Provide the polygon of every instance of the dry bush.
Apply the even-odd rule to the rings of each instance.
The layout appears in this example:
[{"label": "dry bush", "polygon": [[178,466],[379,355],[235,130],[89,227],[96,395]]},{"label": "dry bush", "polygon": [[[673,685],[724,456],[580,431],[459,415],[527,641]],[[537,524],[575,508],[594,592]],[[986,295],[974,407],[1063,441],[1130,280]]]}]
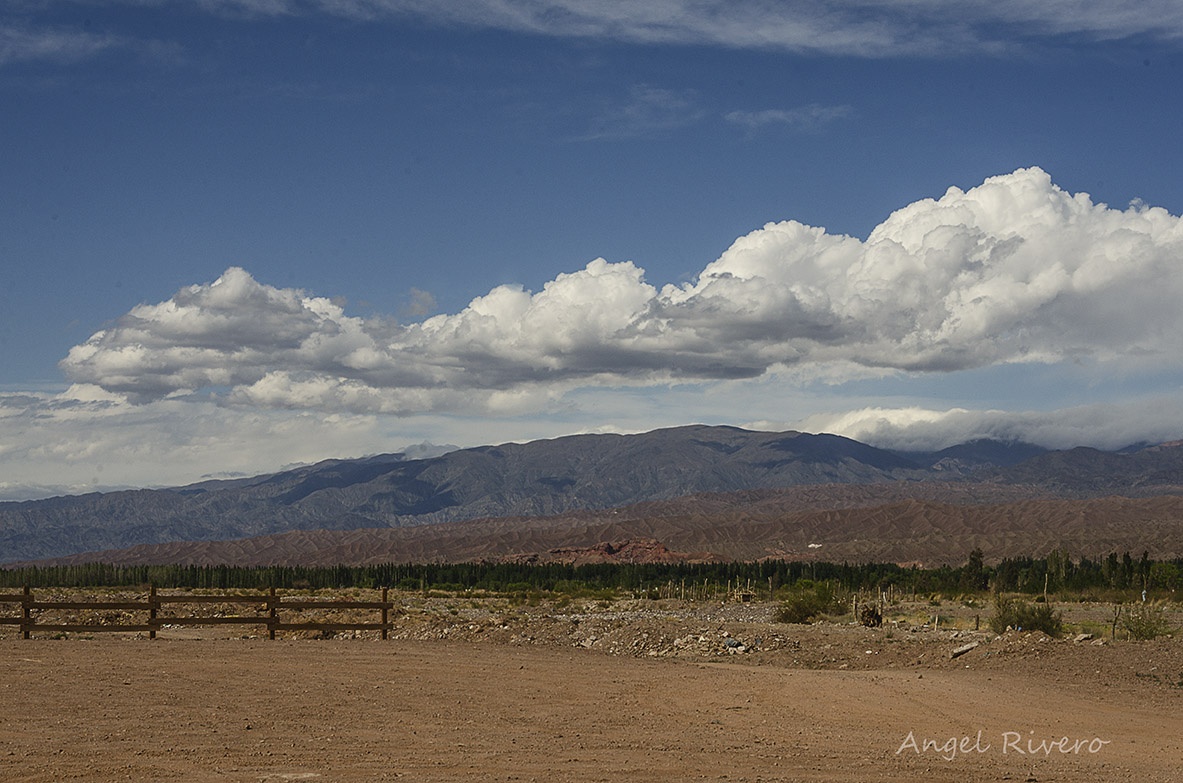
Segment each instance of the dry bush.
[{"label": "dry bush", "polygon": [[1150,640],[1170,633],[1171,628],[1166,616],[1165,608],[1158,604],[1140,604],[1131,607],[1122,617],[1120,621],[1121,627],[1127,632],[1128,638],[1135,640]]},{"label": "dry bush", "polygon": [[862,625],[866,627],[881,627],[883,622],[882,614],[876,606],[872,605],[861,607],[859,614],[859,620]]}]

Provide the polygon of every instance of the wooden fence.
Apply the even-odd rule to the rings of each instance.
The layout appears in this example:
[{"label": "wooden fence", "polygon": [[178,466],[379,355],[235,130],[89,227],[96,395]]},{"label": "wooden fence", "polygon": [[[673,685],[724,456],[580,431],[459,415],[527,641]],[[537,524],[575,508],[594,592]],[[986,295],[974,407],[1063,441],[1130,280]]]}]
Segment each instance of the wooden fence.
[{"label": "wooden fence", "polygon": [[[151,587],[146,601],[37,601],[27,585],[21,593],[0,594],[0,604],[20,603],[21,617],[0,617],[0,625],[17,625],[24,639],[28,639],[35,633],[145,632],[154,640],[159,629],[165,626],[261,625],[267,628],[269,638],[274,639],[278,631],[333,631],[378,630],[383,640],[388,639],[390,628],[390,611],[393,607],[387,587],[381,590],[381,601],[337,600],[321,600],[278,596],[274,587],[265,594],[158,594],[155,585]],[[38,621],[38,613],[44,610],[63,610],[79,612],[112,611],[137,612],[146,614],[145,622],[136,624],[102,624],[95,622],[67,623],[43,623]],[[313,610],[348,610],[379,610],[380,622],[283,622],[279,613]],[[221,604],[255,606],[257,613],[214,616],[202,616],[191,612],[187,614],[164,613],[164,608],[187,604]]]}]

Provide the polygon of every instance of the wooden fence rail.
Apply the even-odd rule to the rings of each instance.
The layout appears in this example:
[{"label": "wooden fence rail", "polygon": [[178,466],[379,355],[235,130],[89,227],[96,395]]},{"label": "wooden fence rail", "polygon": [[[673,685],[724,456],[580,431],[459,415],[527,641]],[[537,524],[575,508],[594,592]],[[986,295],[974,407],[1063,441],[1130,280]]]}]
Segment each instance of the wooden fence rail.
[{"label": "wooden fence rail", "polygon": [[[147,632],[155,640],[158,629],[164,626],[205,626],[239,624],[266,625],[269,638],[274,639],[277,631],[329,631],[380,630],[382,639],[388,639],[391,626],[389,611],[395,607],[389,599],[389,588],[382,588],[380,601],[288,599],[277,595],[274,587],[266,595],[248,594],[159,594],[152,585],[146,601],[37,601],[27,585],[21,593],[0,594],[0,604],[20,603],[21,617],[0,617],[0,625],[18,625],[23,638],[29,639],[34,632]],[[111,610],[141,612],[147,613],[146,622],[134,624],[66,623],[40,623],[36,614],[44,610],[61,610],[82,611]],[[335,610],[341,609],[372,610],[380,613],[380,622],[281,622],[280,611]],[[162,610],[166,605],[212,604],[253,605],[266,614],[222,616],[163,614]]]}]

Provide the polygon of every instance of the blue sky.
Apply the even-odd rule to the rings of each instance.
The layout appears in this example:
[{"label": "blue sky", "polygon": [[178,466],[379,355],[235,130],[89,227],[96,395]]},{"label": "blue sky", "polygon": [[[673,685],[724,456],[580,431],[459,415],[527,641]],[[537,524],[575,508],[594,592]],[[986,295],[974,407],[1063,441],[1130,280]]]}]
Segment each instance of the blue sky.
[{"label": "blue sky", "polygon": [[693,422],[835,431],[887,446],[936,447],[984,436],[1109,447],[1183,437],[1178,297],[1183,291],[1183,180],[1178,140],[1183,126],[1183,9],[1173,2],[964,2],[954,19],[942,2],[484,2],[225,0],[185,3],[120,0],[15,0],[0,12],[0,499],[189,481],[429,443],[471,445],[590,431],[635,431]]}]

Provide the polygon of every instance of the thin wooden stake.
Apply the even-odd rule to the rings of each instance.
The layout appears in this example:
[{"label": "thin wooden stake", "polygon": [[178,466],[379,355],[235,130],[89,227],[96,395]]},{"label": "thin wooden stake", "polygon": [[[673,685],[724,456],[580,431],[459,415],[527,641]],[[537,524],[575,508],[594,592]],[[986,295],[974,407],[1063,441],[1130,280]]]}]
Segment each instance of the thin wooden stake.
[{"label": "thin wooden stake", "polygon": [[381,640],[388,640],[389,624],[389,619],[388,588],[383,586],[382,593],[382,598],[383,606],[381,610],[381,621],[382,623]]},{"label": "thin wooden stake", "polygon": [[22,613],[22,629],[23,639],[30,639],[31,612],[31,605],[32,601],[31,588],[26,584],[23,588]]},{"label": "thin wooden stake", "polygon": [[278,601],[276,597],[276,589],[273,585],[269,591],[269,599],[267,604],[269,611],[268,627],[269,639],[274,640],[276,633],[276,626],[278,623]]},{"label": "thin wooden stake", "polygon": [[149,600],[149,638],[155,640],[156,636],[158,609],[158,604],[156,592],[156,586],[150,583]]}]

